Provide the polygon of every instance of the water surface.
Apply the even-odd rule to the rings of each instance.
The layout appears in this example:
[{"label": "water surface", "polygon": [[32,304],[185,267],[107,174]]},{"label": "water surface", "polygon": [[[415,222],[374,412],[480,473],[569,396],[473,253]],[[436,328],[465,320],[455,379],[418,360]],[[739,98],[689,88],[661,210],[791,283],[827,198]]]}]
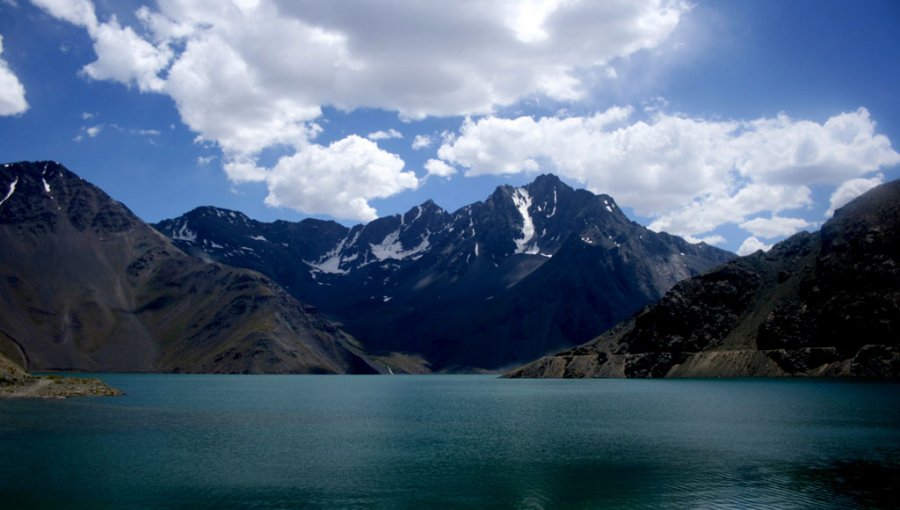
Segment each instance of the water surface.
[{"label": "water surface", "polygon": [[0,400],[0,500],[5,508],[803,508],[892,508],[900,501],[900,385],[798,380],[505,380],[487,376],[265,376],[129,375],[109,374],[100,377],[127,393],[126,397],[58,400]]}]

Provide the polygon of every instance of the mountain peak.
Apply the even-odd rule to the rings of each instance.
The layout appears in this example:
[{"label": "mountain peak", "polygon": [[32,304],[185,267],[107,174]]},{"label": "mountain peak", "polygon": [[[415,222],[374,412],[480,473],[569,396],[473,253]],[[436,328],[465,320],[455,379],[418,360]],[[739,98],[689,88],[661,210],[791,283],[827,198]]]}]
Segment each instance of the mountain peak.
[{"label": "mountain peak", "polygon": [[249,222],[250,218],[241,212],[213,206],[200,206],[188,212],[185,216],[192,218],[202,218],[216,216],[214,217],[222,218],[228,221],[239,221],[245,223]]},{"label": "mountain peak", "polygon": [[554,185],[552,186],[564,185],[564,184],[559,177],[552,173],[538,175],[531,184],[536,185]]},{"label": "mountain peak", "polygon": [[96,233],[122,232],[139,220],[127,207],[109,197],[105,192],[81,178],[56,161],[13,162],[0,166],[0,216],[6,222],[28,225],[28,232],[54,232],[61,223],[68,223],[80,232],[89,228]]}]

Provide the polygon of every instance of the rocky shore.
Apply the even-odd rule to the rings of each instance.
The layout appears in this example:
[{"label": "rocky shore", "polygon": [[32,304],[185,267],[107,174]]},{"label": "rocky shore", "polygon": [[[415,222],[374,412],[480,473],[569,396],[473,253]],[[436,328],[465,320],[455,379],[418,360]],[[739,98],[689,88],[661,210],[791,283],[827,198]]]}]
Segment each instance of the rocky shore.
[{"label": "rocky shore", "polygon": [[97,379],[69,377],[55,375],[41,376],[33,376],[4,356],[0,354],[0,398],[59,398],[101,396],[118,396],[123,394],[120,390],[116,389]]}]

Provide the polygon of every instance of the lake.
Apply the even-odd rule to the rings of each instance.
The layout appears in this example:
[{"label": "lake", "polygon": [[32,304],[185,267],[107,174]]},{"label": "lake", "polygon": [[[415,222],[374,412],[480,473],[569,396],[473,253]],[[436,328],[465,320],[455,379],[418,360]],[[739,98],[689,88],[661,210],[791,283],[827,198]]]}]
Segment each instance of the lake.
[{"label": "lake", "polygon": [[58,400],[0,400],[0,498],[3,508],[629,508],[896,508],[900,501],[900,384],[798,380],[506,380],[488,376],[255,376],[101,374],[101,378],[126,392],[125,397]]}]

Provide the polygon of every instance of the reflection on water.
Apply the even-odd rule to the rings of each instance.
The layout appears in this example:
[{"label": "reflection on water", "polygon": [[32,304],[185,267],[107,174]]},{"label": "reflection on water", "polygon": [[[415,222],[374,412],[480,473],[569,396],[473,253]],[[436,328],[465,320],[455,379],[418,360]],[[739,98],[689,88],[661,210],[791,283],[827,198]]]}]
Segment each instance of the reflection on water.
[{"label": "reflection on water", "polygon": [[376,377],[110,375],[103,378],[128,393],[125,398],[58,401],[0,401],[0,502],[17,507],[287,508],[896,508],[900,451],[900,385],[812,381],[710,380],[676,381],[511,381],[479,376]]}]

